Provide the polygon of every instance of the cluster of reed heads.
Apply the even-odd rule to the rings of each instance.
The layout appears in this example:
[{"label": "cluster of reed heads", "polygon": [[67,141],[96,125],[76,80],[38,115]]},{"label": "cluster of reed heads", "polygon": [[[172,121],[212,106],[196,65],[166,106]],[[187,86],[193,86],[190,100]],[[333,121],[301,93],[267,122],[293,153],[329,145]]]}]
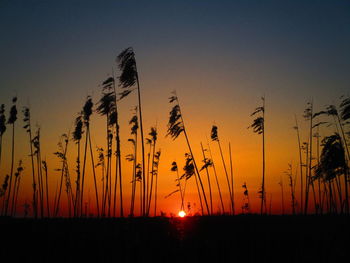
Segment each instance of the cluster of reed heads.
[{"label": "cluster of reed heads", "polygon": [[[1,171],[2,183],[0,188],[1,216],[16,216],[19,209],[18,200],[22,175],[26,173],[31,175],[32,187],[32,202],[23,204],[25,217],[31,212],[33,218],[56,217],[62,216],[62,203],[64,198],[69,217],[83,217],[88,216],[85,185],[87,176],[92,176],[94,184],[94,194],[96,211],[94,215],[98,217],[135,216],[135,205],[139,205],[139,216],[159,215],[157,209],[158,187],[158,170],[161,152],[157,145],[157,126],[151,127],[147,139],[144,135],[140,84],[134,50],[130,47],[121,52],[116,59],[120,75],[116,79],[113,74],[101,83],[102,96],[95,106],[90,95],[75,119],[74,131],[62,135],[58,144],[58,149],[54,154],[60,162],[60,168],[54,170],[60,173],[54,195],[49,192],[49,171],[46,161],[42,159],[40,129],[33,131],[31,121],[30,107],[24,107],[22,111],[24,128],[28,135],[29,143],[30,168],[24,172],[21,159],[15,169],[15,136],[17,117],[17,97],[13,98],[8,119],[6,119],[4,103],[0,108],[0,169],[3,136],[8,127],[12,128],[10,173],[4,175]],[[325,110],[314,112],[312,101],[308,103],[303,116],[309,124],[307,141],[302,143],[298,123],[295,116],[295,126],[299,159],[299,163],[294,170],[290,163],[284,175],[288,181],[292,214],[307,214],[311,211],[316,214],[335,213],[349,213],[349,141],[350,98],[342,96],[339,109],[334,105],[328,105]],[[194,178],[202,215],[226,214],[235,215],[237,210],[234,190],[235,186],[232,161],[231,144],[228,145],[228,159],[224,154],[218,132],[218,127],[213,125],[210,134],[211,141],[215,144],[219,152],[224,173],[225,183],[220,183],[209,141],[205,148],[201,142],[201,152],[200,163],[195,158],[182,113],[177,93],[173,91],[169,101],[172,106],[167,127],[167,136],[175,140],[180,136],[184,136],[188,149],[185,154],[185,164],[181,172],[176,161],[171,162],[170,170],[175,174],[176,189],[165,198],[179,192],[181,210],[186,210],[185,203],[187,181]],[[123,182],[131,183],[123,174],[120,131],[118,110],[119,102],[133,92],[137,92],[138,103],[129,122],[131,136],[128,140],[134,150],[125,157],[132,165],[131,193],[130,204],[126,207],[124,199]],[[249,128],[262,137],[262,181],[258,195],[261,200],[260,207],[260,215],[271,213],[271,197],[269,211],[267,203],[265,160],[265,97],[262,97],[262,104],[250,115],[255,118]],[[106,136],[106,146],[94,148],[91,142],[90,119],[94,112],[105,118]],[[248,187],[246,183],[242,184],[243,198],[240,202],[241,213],[251,213]],[[71,175],[67,154],[71,141],[76,155],[74,176]],[[283,179],[280,179],[282,214],[285,212]],[[217,192],[220,208],[214,212],[213,192]],[[321,140],[320,131],[324,126],[327,132],[334,131],[330,135],[324,136]],[[224,192],[228,193],[228,200],[224,200]],[[102,179],[97,178],[98,168]],[[91,173],[86,171],[91,164]],[[191,209],[187,204],[187,211]]]}]

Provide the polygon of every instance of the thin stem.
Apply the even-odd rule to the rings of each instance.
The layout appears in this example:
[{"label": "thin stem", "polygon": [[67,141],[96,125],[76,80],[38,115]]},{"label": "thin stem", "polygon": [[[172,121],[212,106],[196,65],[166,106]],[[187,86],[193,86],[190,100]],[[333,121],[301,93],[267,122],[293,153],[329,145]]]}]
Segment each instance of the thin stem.
[{"label": "thin stem", "polygon": [[15,125],[13,122],[12,127],[12,147],[11,160],[11,164],[10,181],[9,186],[8,195],[5,208],[5,217],[7,214],[9,203],[11,193],[12,181],[13,174],[14,158],[14,153],[15,143],[14,139],[15,135]]},{"label": "thin stem", "polygon": [[81,211],[81,215],[79,216],[83,216],[84,214],[82,207],[83,207],[84,193],[85,174],[86,163],[87,155],[88,140],[89,132],[89,125],[87,122],[86,126],[85,143],[84,149],[83,166],[82,174],[81,191],[80,203]]},{"label": "thin stem", "polygon": [[[198,168],[193,154],[185,127],[185,125],[181,111],[180,103],[179,102],[178,97],[176,97],[176,100],[179,106],[179,112],[181,117],[181,121],[183,125],[183,130],[188,147],[192,158],[196,173],[197,176],[200,184],[203,196],[207,211],[208,214],[210,214],[209,208],[207,200],[205,193],[204,187],[202,182]],[[201,201],[201,196],[200,194],[199,187],[198,190],[200,201]],[[202,205],[202,201],[201,204],[202,210],[202,214],[204,214],[203,208]]]},{"label": "thin stem", "polygon": [[98,192],[96,176],[95,169],[94,159],[93,154],[91,140],[90,131],[88,136],[90,148],[90,153],[92,165],[92,167],[94,182],[95,191],[96,201],[97,212],[98,218],[100,215],[100,210],[99,205]]},{"label": "thin stem", "polygon": [[221,157],[225,173],[227,183],[228,187],[229,193],[231,204],[230,211],[231,209],[231,214],[233,213],[234,205],[233,206],[232,193],[230,183],[227,170],[226,165],[223,154],[220,141],[221,140],[217,139],[218,144]]},{"label": "thin stem", "polygon": [[310,125],[309,144],[309,163],[308,170],[306,190],[305,201],[305,209],[304,213],[307,214],[308,212],[308,206],[309,188],[309,187],[311,183],[313,188],[313,184],[311,180],[312,168],[312,139],[313,121],[313,102],[311,102],[310,110],[311,110],[310,121]]},{"label": "thin stem", "polygon": [[231,183],[232,197],[232,211],[234,216],[235,214],[235,210],[234,193],[234,178],[233,174],[232,157],[231,145],[229,142],[229,150],[230,166]]},{"label": "thin stem", "polygon": [[[261,207],[261,216],[263,213],[263,209],[264,201],[266,205],[265,188],[265,97],[263,100],[263,121],[262,138],[262,144],[263,148],[262,150],[263,158],[262,162],[263,166],[262,171],[263,174],[262,179],[262,190]],[[266,207],[265,208],[266,210]]]},{"label": "thin stem", "polygon": [[45,164],[45,174],[46,190],[46,197],[47,201],[46,199],[47,207],[47,216],[50,217],[50,211],[49,198],[49,194],[48,179],[48,170]]},{"label": "thin stem", "polygon": [[152,196],[153,186],[154,170],[155,172],[154,167],[155,150],[156,145],[156,141],[154,141],[153,144],[152,158],[151,167],[151,177],[150,190],[148,203],[147,210],[147,217],[149,214],[149,212],[151,204]]},{"label": "thin stem", "polygon": [[[143,195],[142,203],[143,215],[145,215],[146,202],[145,195],[146,191],[145,168],[145,157],[144,144],[143,125],[142,114],[141,99],[140,86],[138,73],[137,73],[136,72],[137,89],[138,91],[138,99],[139,105],[138,110],[139,108],[140,124],[141,142],[142,162],[142,181]],[[136,60],[135,62],[135,68],[136,66]],[[136,71],[137,72],[137,67],[136,70]]]},{"label": "thin stem", "polygon": [[[209,172],[207,167],[205,167],[207,178],[209,190],[210,198],[210,211],[212,215],[213,213],[213,208],[212,197],[212,193],[210,179]],[[206,160],[206,158],[204,150],[202,143],[200,143],[203,157],[204,163]]]},{"label": "thin stem", "polygon": [[209,152],[211,160],[212,160],[214,173],[216,183],[218,190],[220,201],[222,209],[222,214],[225,214],[225,212],[223,200],[221,192],[221,189],[219,183],[217,174],[214,161],[212,156],[211,149],[208,141],[207,143]]},{"label": "thin stem", "polygon": [[297,135],[298,143],[299,160],[300,172],[300,181],[301,185],[300,196],[300,205],[301,207],[300,210],[302,214],[303,208],[303,174],[303,170],[302,155],[301,146],[299,130],[297,119],[295,114],[295,119]]},{"label": "thin stem", "polygon": [[66,158],[68,146],[68,143],[69,139],[67,138],[65,142],[65,146],[64,153],[62,161],[61,175],[59,191],[58,190],[57,204],[55,201],[56,206],[55,211],[56,218],[59,212],[60,204],[60,200],[62,189],[63,179],[64,175],[65,167],[67,164]]}]

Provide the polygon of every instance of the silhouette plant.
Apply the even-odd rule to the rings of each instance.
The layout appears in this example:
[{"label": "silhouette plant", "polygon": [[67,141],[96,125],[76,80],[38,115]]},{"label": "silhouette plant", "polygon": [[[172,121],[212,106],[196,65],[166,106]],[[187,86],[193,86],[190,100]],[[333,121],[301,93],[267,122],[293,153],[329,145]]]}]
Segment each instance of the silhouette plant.
[{"label": "silhouette plant", "polygon": [[[170,112],[170,116],[169,116],[167,136],[171,136],[175,140],[183,131],[187,144],[188,148],[190,152],[188,155],[193,163],[195,174],[197,189],[200,201],[202,211],[202,215],[204,213],[201,195],[200,189],[201,189],[205,204],[206,208],[208,214],[210,214],[209,208],[204,188],[200,175],[200,174],[195,161],[190,143],[185,126],[183,118],[181,111],[180,104],[176,92],[173,92],[173,96],[169,97],[169,102],[171,103],[175,102],[175,104]],[[199,189],[197,180],[199,181],[200,187]]]},{"label": "silhouette plant", "polygon": [[67,162],[66,165],[64,167],[64,174],[65,190],[67,197],[67,198],[68,216],[71,217],[72,209],[72,205],[73,207],[73,212],[74,210],[74,195],[72,189],[70,177],[69,170]]},{"label": "silhouette plant", "polygon": [[45,173],[45,179],[46,195],[46,202],[47,216],[50,217],[50,211],[49,194],[48,177],[48,170],[47,163],[45,160],[43,161],[42,162],[43,169]]},{"label": "silhouette plant", "polygon": [[220,200],[222,212],[222,214],[225,214],[225,212],[223,200],[221,192],[221,188],[219,183],[217,174],[215,164],[212,156],[211,149],[209,143],[207,143],[209,153],[212,164],[212,166],[214,173],[216,184],[217,187]]},{"label": "silhouette plant", "polygon": [[212,160],[206,157],[205,153],[206,149],[204,149],[202,143],[200,143],[203,157],[202,163],[203,161],[203,165],[200,170],[201,171],[205,169],[206,171],[207,178],[209,191],[210,205],[210,213],[213,214],[213,210],[212,195],[212,191],[211,186],[210,177],[208,169],[210,167],[213,165]]},{"label": "silhouette plant", "polygon": [[[54,155],[56,155],[60,160],[62,164],[61,168],[55,170],[57,171],[61,171],[61,174],[59,187],[57,199],[54,203],[54,216],[57,217],[59,213],[61,196],[62,188],[64,177],[68,168],[67,158],[66,157],[68,148],[69,138],[67,134],[63,134],[60,138],[60,140],[57,145],[58,145],[59,151],[55,152]],[[73,205],[75,208],[75,204],[73,201]],[[64,142],[64,146],[63,147],[62,141]],[[67,198],[68,198],[69,201],[69,195]]]},{"label": "silhouette plant", "polygon": [[18,165],[17,170],[14,174],[15,178],[13,190],[12,202],[11,207],[12,207],[10,215],[13,216],[16,214],[17,209],[17,200],[18,194],[21,178],[20,176],[23,170],[22,164],[22,160],[20,160]]},{"label": "silhouette plant", "polygon": [[233,215],[234,208],[233,191],[232,191],[230,182],[227,170],[226,165],[223,154],[220,141],[218,135],[218,127],[215,125],[213,125],[211,131],[211,137],[212,141],[216,141],[218,144],[221,157],[225,173],[227,183],[229,192],[231,208],[231,212]]},{"label": "silhouette plant", "polygon": [[[317,178],[318,186],[318,204],[316,212],[322,214],[323,212],[323,202],[322,198],[321,183],[321,178]],[[314,133],[313,137],[316,138],[316,142],[317,158],[317,165],[319,165],[320,155],[320,137],[321,137],[319,133],[319,126],[317,126],[317,131],[318,132]]]},{"label": "silhouette plant", "polygon": [[304,189],[303,184],[304,186],[303,175],[303,168],[302,153],[302,149],[300,137],[299,126],[297,121],[297,117],[295,115],[295,126],[293,127],[296,131],[297,135],[298,147],[299,159],[300,177],[300,213],[303,213],[303,197]]},{"label": "silhouette plant", "polygon": [[82,111],[81,113],[82,117],[83,125],[85,128],[85,144],[84,149],[83,162],[81,178],[81,183],[80,200],[80,204],[81,212],[80,216],[83,216],[83,209],[82,209],[84,201],[84,193],[85,173],[87,154],[88,143],[89,129],[90,123],[89,123],[92,112],[93,103],[92,102],[91,97],[88,96]]},{"label": "silhouette plant", "polygon": [[[5,105],[3,104],[1,104],[0,109],[0,168],[1,166],[2,148],[3,134],[5,133],[6,129],[6,124],[5,109]],[[7,191],[2,188],[0,188],[0,197],[5,196],[5,193]],[[5,179],[7,178],[6,176]],[[7,189],[7,186],[6,187]],[[4,199],[5,201],[5,198]],[[3,207],[4,209],[4,206]]]},{"label": "silhouette plant", "polygon": [[24,116],[23,120],[25,124],[23,128],[25,129],[28,134],[29,137],[30,149],[31,166],[32,170],[32,184],[33,190],[32,205],[33,209],[34,217],[37,218],[37,194],[35,173],[34,158],[32,141],[32,137],[31,120],[30,110],[29,107],[24,107],[23,111],[22,111]]},{"label": "silhouette plant", "polygon": [[37,175],[38,179],[38,184],[39,200],[40,214],[43,219],[44,215],[44,183],[42,173],[42,166],[41,153],[40,134],[40,128],[38,128],[36,132],[36,134],[32,140],[32,142],[34,150],[33,155],[36,156]]},{"label": "silhouette plant", "polygon": [[158,170],[160,158],[161,152],[159,149],[155,154],[154,159],[155,159],[152,165],[153,165],[153,171],[151,175],[156,177],[155,182],[155,191],[154,196],[155,194],[154,203],[154,216],[158,215],[157,214],[157,202],[158,184]]},{"label": "silhouette plant", "polygon": [[2,196],[3,200],[2,205],[1,215],[4,215],[6,202],[6,194],[8,186],[9,176],[10,175],[6,175],[4,179],[4,181],[1,187],[0,192],[0,199]]},{"label": "silhouette plant", "polygon": [[171,170],[172,172],[176,172],[176,179],[175,181],[177,182],[176,186],[178,187],[178,191],[180,192],[181,201],[181,205],[180,210],[183,211],[184,209],[184,190],[182,186],[178,170],[178,167],[176,161],[173,161],[171,165]]},{"label": "silhouette plant", "polygon": [[[350,118],[350,98],[344,98],[340,104],[340,115],[339,113],[336,106],[334,105],[329,105],[327,106],[325,111],[321,111],[314,114],[314,117],[321,115],[325,115],[332,116],[334,120],[334,124],[338,131],[338,127],[340,128],[340,132],[341,134],[340,138],[341,142],[342,143],[347,155],[347,159],[350,160],[349,148],[348,146],[347,139],[345,133],[345,126]],[[348,175],[344,176],[345,199],[345,210],[349,213],[349,205],[348,198],[349,200],[348,187],[348,182],[349,180],[347,179]],[[326,123],[328,122],[321,122],[321,124]]]},{"label": "silhouette plant", "polygon": [[155,127],[151,127],[151,130],[149,134],[151,138],[151,145],[153,150],[152,152],[151,171],[150,188],[148,196],[149,196],[148,200],[147,209],[147,217],[149,214],[149,212],[151,204],[152,197],[153,187],[154,176],[157,176],[157,172],[155,170],[157,162],[155,162],[156,153],[155,151],[157,139],[157,128]]},{"label": "silhouette plant", "polygon": [[141,145],[142,167],[142,179],[143,177],[142,184],[143,191],[142,204],[142,211],[143,215],[146,215],[146,197],[145,162],[144,138],[143,133],[143,125],[142,112],[141,95],[139,77],[137,69],[136,59],[135,58],[135,54],[132,48],[133,47],[129,47],[124,50],[118,55],[117,60],[118,66],[121,72],[119,79],[120,85],[123,90],[120,99],[124,98],[126,96],[134,90],[134,85],[137,84],[138,100],[139,119],[140,127]]},{"label": "silhouette plant", "polygon": [[284,195],[283,180],[281,176],[279,183],[278,181],[278,183],[281,188],[281,199],[282,215],[286,214],[285,213],[284,202]]},{"label": "silhouette plant", "polygon": [[110,216],[111,189],[111,174],[112,142],[113,136],[111,128],[116,124],[116,95],[113,89],[113,85],[114,79],[109,78],[102,83],[102,96],[99,102],[98,106],[96,110],[99,114],[106,117],[106,130],[107,152],[107,157],[106,178],[104,195],[102,198],[102,215],[105,216],[106,210],[106,203],[108,198],[108,216]]},{"label": "silhouette plant", "polygon": [[102,189],[101,188],[102,197],[104,197],[105,193],[105,169],[106,171],[105,162],[105,158],[104,149],[102,148],[97,147],[98,158],[97,165],[96,163],[95,168],[99,167],[100,165],[101,169],[101,173]]},{"label": "silhouette plant", "polygon": [[[134,209],[136,189],[136,164],[135,155],[133,154],[129,154],[125,157],[127,161],[132,162],[133,162],[132,169],[132,178],[131,182],[132,186],[131,193],[131,200],[129,216],[132,217],[134,216]],[[129,142],[133,142],[132,143],[135,150],[135,140],[133,139],[128,139]]]},{"label": "silhouette plant", "polygon": [[4,112],[5,114],[5,105],[3,104],[1,104],[0,109],[0,166],[1,164],[2,148],[2,144],[3,134],[5,133],[6,129],[6,118]]},{"label": "silhouette plant", "polygon": [[[134,138],[128,140],[133,144],[134,149],[134,153],[132,154],[127,155],[127,160],[129,161],[133,161],[133,165],[132,190],[131,200],[130,211],[130,216],[134,216],[135,201],[136,191],[136,182],[142,180],[142,178],[138,178],[140,180],[137,180],[137,155],[138,138],[137,134],[139,126],[138,123],[137,111],[137,107],[136,107],[134,108],[135,112],[130,121],[129,120],[129,125],[131,125],[131,135],[135,136],[134,137]],[[142,188],[141,190],[140,188],[141,192],[142,194]],[[141,209],[141,213],[142,215],[142,211]],[[142,209],[142,204],[141,207]]]},{"label": "silhouette plant", "polygon": [[257,114],[261,114],[261,115],[255,118],[253,122],[253,123],[248,127],[253,129],[253,132],[258,134],[262,134],[262,183],[260,192],[261,202],[260,213],[261,215],[265,212],[264,211],[263,209],[265,204],[265,211],[266,209],[266,203],[265,182],[265,97],[262,97],[262,106],[256,108],[254,112],[250,116],[254,116]]},{"label": "silhouette plant", "polygon": [[[313,102],[311,101],[307,103],[307,107],[304,111],[304,116],[303,114],[304,119],[310,123],[309,130],[309,140],[307,152],[306,167],[307,167],[306,176],[305,195],[304,214],[307,214],[308,212],[309,195],[310,187],[311,185],[313,192],[315,198],[314,183],[313,185],[312,174],[313,147],[313,128],[315,128],[314,123],[313,121],[316,116],[313,113]],[[316,208],[316,200],[314,197],[315,203],[315,210]]]},{"label": "silhouette plant", "polygon": [[113,73],[113,77],[111,77],[104,81],[103,86],[104,84],[104,89],[108,88],[109,90],[113,88],[112,92],[113,90],[114,103],[111,109],[112,111],[110,115],[110,125],[115,125],[116,135],[115,137],[116,141],[116,148],[115,179],[114,184],[113,211],[113,215],[116,216],[116,204],[117,188],[118,178],[119,180],[119,186],[120,208],[120,216],[123,217],[124,213],[123,205],[123,201],[122,178],[122,172],[121,155],[120,140],[119,121],[119,117],[117,99],[117,95],[114,74],[114,70]]},{"label": "silhouette plant", "polygon": [[[95,194],[96,202],[97,214],[99,217],[99,208],[98,191],[97,186],[95,169],[93,153],[92,152],[91,138],[90,131],[90,118],[92,114],[92,110],[93,104],[92,100],[90,96],[88,96],[86,101],[83,107],[82,114],[83,123],[85,127],[85,139],[84,155],[83,168],[82,175],[81,190],[80,207],[84,206],[83,205],[84,199],[84,187],[85,171],[86,163],[87,151],[88,145],[90,148],[90,154],[92,169],[94,182]],[[83,214],[81,210],[81,215]]]},{"label": "silhouette plant", "polygon": [[235,214],[235,210],[234,193],[234,179],[233,174],[232,157],[231,145],[229,142],[229,153],[230,167],[230,171],[231,183],[232,195],[233,205],[232,212],[234,216]]},{"label": "silhouette plant", "polygon": [[242,186],[243,190],[244,188],[243,195],[244,197],[243,198],[242,213],[250,213],[250,209],[249,194],[246,182],[244,182],[244,184]]},{"label": "silhouette plant", "polygon": [[7,122],[8,124],[12,125],[12,142],[11,161],[11,168],[9,181],[8,190],[8,195],[6,199],[5,205],[5,209],[4,213],[6,216],[8,211],[9,205],[9,203],[11,195],[12,185],[13,171],[14,167],[15,143],[15,123],[17,119],[17,109],[16,107],[17,97],[14,97],[12,100],[12,104],[13,104],[10,110],[10,116]]},{"label": "silhouette plant", "polygon": [[295,208],[296,206],[295,193],[295,189],[293,177],[292,172],[292,165],[290,164],[288,164],[288,168],[287,171],[284,172],[288,178],[289,182],[290,191],[291,197],[291,201],[292,213],[294,216],[296,212]]},{"label": "silhouette plant", "polygon": [[339,176],[343,175],[345,176],[348,172],[349,168],[346,162],[345,151],[342,143],[340,135],[336,133],[326,137],[322,140],[322,144],[323,148],[320,158],[320,163],[315,170],[315,174],[316,178],[321,177],[328,183],[329,191],[329,204],[330,212],[336,212],[336,207],[333,198],[332,181],[336,179]]},{"label": "silhouette plant", "polygon": [[75,121],[75,128],[73,134],[73,141],[76,143],[77,147],[77,151],[76,170],[77,176],[76,183],[76,187],[74,205],[74,215],[75,217],[79,215],[82,208],[80,206],[80,200],[79,198],[81,197],[80,190],[81,171],[80,164],[81,163],[80,158],[80,143],[82,138],[83,130],[83,124],[82,117],[81,113],[79,113]]},{"label": "silhouette plant", "polygon": [[142,168],[140,163],[137,163],[135,167],[136,167],[136,174],[135,178],[136,182],[139,182],[140,188],[139,186],[140,191],[140,195],[139,193],[140,199],[140,216],[142,216],[144,215],[143,210],[143,193],[142,176]]},{"label": "silhouette plant", "polygon": [[148,204],[148,201],[150,197],[150,167],[151,155],[153,143],[151,138],[146,138],[145,140],[147,145],[149,145],[149,149],[147,155],[147,169],[145,173],[147,175],[146,178],[146,204]]}]

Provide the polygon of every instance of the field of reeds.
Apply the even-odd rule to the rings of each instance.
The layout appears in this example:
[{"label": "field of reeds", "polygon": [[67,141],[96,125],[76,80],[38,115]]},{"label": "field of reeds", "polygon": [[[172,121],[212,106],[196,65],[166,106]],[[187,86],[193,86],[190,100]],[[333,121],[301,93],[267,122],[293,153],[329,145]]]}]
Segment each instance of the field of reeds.
[{"label": "field of reeds", "polygon": [[[18,98],[14,97],[8,111],[3,103],[0,108],[0,165],[5,154],[10,163],[8,172],[1,168],[0,208],[2,216],[29,216],[35,218],[54,218],[63,216],[71,218],[80,218],[92,215],[97,218],[147,216],[160,216],[162,211],[157,210],[159,166],[161,159],[161,151],[157,144],[158,133],[156,124],[147,133],[143,125],[141,87],[134,50],[130,47],[121,52],[116,59],[118,70],[100,84],[101,99],[94,103],[90,95],[75,118],[73,130],[61,136],[55,155],[59,168],[49,168],[42,154],[41,128],[33,128],[30,106],[25,106],[19,111]],[[338,105],[328,105],[323,109],[316,111],[312,101],[308,102],[303,117],[308,124],[307,140],[302,142],[297,117],[295,117],[295,140],[298,146],[299,160],[298,165],[286,164],[285,180],[278,181],[281,191],[280,197],[283,215],[287,203],[292,215],[323,214],[349,214],[349,143],[350,97],[341,97]],[[198,213],[202,215],[222,215],[251,214],[251,207],[247,182],[242,185],[244,200],[237,203],[234,191],[237,187],[234,182],[231,143],[228,144],[229,151],[225,156],[218,126],[214,124],[209,132],[211,143],[200,144],[202,156],[194,156],[194,152],[182,111],[180,100],[175,91],[169,95],[170,110],[166,136],[174,140],[183,136],[188,147],[184,151],[185,166],[179,167],[175,159],[169,166],[169,171],[174,174],[175,181],[174,190],[167,197],[176,193],[179,197],[180,209],[189,212],[190,208],[186,206],[186,187],[189,180],[195,183],[200,208]],[[271,214],[266,187],[265,134],[265,110],[266,104],[264,95],[259,106],[251,113],[252,121],[248,129],[261,137],[261,184],[258,193],[260,200],[259,210],[261,215]],[[132,146],[132,153],[122,154],[120,133],[119,112],[120,102],[132,92],[137,93],[137,104],[130,120],[130,136],[127,140]],[[105,123],[105,145],[96,149],[92,143],[90,120],[92,114],[99,114]],[[29,161],[25,169],[21,159],[15,159],[16,133],[17,129],[25,129],[27,136]],[[23,176],[31,177],[31,201],[19,204]],[[86,177],[93,178],[93,190],[92,213],[87,211]],[[123,166],[123,157],[132,164],[132,178],[131,182],[124,175],[127,168]],[[11,146],[3,150],[3,137],[6,131],[11,139],[6,143]],[[221,159],[214,162],[212,152],[214,146]],[[60,175],[54,180],[49,180],[53,170]],[[131,184],[131,192],[125,193],[125,183]],[[320,136],[319,129],[327,130],[328,135]],[[220,201],[218,210],[213,203],[213,198]],[[68,160],[68,151],[73,152],[74,160]],[[125,195],[131,196],[130,201],[125,202]],[[222,168],[219,175],[216,167]],[[48,185],[54,181],[56,185]],[[23,212],[19,213],[19,207]]]}]

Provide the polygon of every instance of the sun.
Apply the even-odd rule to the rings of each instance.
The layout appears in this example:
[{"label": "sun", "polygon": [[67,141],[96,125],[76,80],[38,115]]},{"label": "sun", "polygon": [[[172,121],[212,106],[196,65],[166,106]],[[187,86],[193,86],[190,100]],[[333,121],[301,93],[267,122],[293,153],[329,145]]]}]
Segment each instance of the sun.
[{"label": "sun", "polygon": [[181,210],[181,212],[180,210],[178,214],[179,216],[179,217],[183,218],[183,217],[187,216],[186,215],[185,211]]}]

